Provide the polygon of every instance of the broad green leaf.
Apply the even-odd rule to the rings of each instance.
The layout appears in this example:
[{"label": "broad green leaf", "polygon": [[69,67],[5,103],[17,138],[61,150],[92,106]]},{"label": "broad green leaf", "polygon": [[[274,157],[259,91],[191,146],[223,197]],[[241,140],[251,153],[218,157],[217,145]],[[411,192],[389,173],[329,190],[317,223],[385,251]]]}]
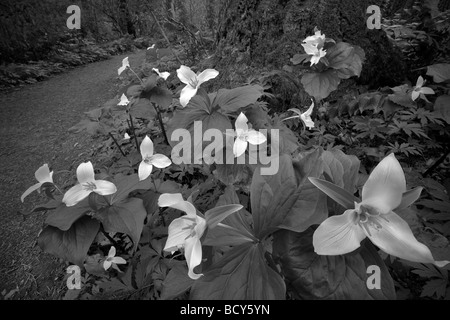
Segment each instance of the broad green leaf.
[{"label": "broad green leaf", "polygon": [[442,95],[437,98],[434,105],[434,111],[438,113],[449,125],[450,123],[450,96],[448,95]]},{"label": "broad green leaf", "polygon": [[248,243],[233,248],[224,254],[222,258],[216,262],[205,272],[203,277],[195,281],[191,289],[190,299],[197,300],[284,300],[286,288],[283,280],[280,275],[270,268],[265,261],[263,247],[259,244]]},{"label": "broad green leaf", "polygon": [[320,158],[321,150],[318,149],[293,164],[289,155],[280,155],[279,169],[277,174],[263,176],[258,168],[253,177],[251,188],[251,203],[255,234],[260,239],[279,228],[284,228],[299,232],[307,229],[310,225],[320,223],[326,218],[328,213],[326,207],[326,197],[317,190],[306,178],[310,176],[321,176],[323,169],[323,164]]},{"label": "broad green leaf", "polygon": [[[277,232],[274,236],[273,253],[275,261],[279,263],[286,280],[294,295],[300,299],[327,299],[350,300],[395,299],[396,295],[393,281],[385,264],[372,244],[367,240],[362,243],[360,248],[350,254],[335,256],[320,256],[315,253],[312,243],[313,230],[310,229],[303,233],[297,233],[286,230]],[[380,289],[369,289],[367,285],[368,279],[371,284],[369,277],[374,273],[370,269],[368,274],[368,266],[378,266],[380,270]]]},{"label": "broad green leaf", "polygon": [[132,85],[128,87],[126,93],[127,98],[130,99],[133,97],[135,98],[139,97],[143,89],[144,88],[140,85]]},{"label": "broad green leaf", "polygon": [[162,283],[161,300],[171,300],[178,297],[185,292],[191,287],[194,282],[188,275],[188,269],[185,263],[177,263],[169,272]]},{"label": "broad green leaf", "polygon": [[310,61],[311,56],[307,54],[296,54],[289,60],[295,65],[297,65],[301,63],[308,62]]},{"label": "broad green leaf", "polygon": [[130,113],[133,117],[147,119],[154,119],[157,113],[154,106],[153,106],[151,101],[149,99],[140,97],[142,98],[138,98],[131,106],[130,109]]},{"label": "broad green leaf", "polygon": [[228,216],[231,214],[236,212],[243,208],[243,206],[239,204],[227,204],[229,205],[217,206],[205,212],[205,216],[207,224],[210,229],[214,228]]},{"label": "broad green leaf", "polygon": [[256,85],[250,85],[231,89],[220,89],[211,104],[212,111],[219,108],[226,114],[234,113],[254,103],[262,96],[263,92],[263,87]]},{"label": "broad green leaf", "polygon": [[329,62],[329,67],[336,69],[346,68],[351,62],[351,58],[353,58],[354,52],[354,48],[349,44],[344,42],[340,42],[328,49],[326,56]]},{"label": "broad green leaf", "polygon": [[353,209],[355,206],[354,202],[362,202],[356,197],[350,193],[346,190],[328,181],[312,177],[308,179],[319,189],[346,209]]},{"label": "broad green leaf", "polygon": [[77,205],[68,207],[63,203],[58,206],[58,207],[47,216],[45,223],[49,225],[57,228],[63,231],[68,231],[72,224],[76,221],[83,216],[88,212],[92,210],[89,205],[88,198],[86,198],[78,203]]},{"label": "broad green leaf", "polygon": [[427,67],[427,71],[426,75],[433,76],[433,81],[436,83],[440,83],[445,81],[450,80],[450,64],[435,64]]},{"label": "broad green leaf", "polygon": [[43,251],[54,255],[64,260],[74,263],[81,267],[82,267],[89,248],[94,240],[99,230],[100,225],[98,221],[86,216],[84,216],[77,220],[66,232],[52,226],[48,226],[43,229],[38,238],[38,244]]},{"label": "broad green leaf", "polygon": [[117,203],[127,198],[129,194],[133,191],[141,189],[147,190],[153,188],[154,186],[151,179],[147,179],[140,181],[138,176],[139,175],[135,174],[128,175],[116,174],[113,181],[117,188],[117,192],[110,196],[111,204]]},{"label": "broad green leaf", "polygon": [[96,217],[100,220],[106,232],[120,232],[129,235],[134,244],[134,250],[136,250],[142,231],[147,213],[141,199],[135,198],[129,198],[114,204],[106,208],[102,209]]},{"label": "broad green leaf", "polygon": [[337,89],[340,82],[340,79],[337,74],[336,70],[329,69],[327,71],[319,73],[308,73],[303,75],[301,81],[306,92],[310,95],[314,97],[319,100],[324,99],[329,96],[330,93]]},{"label": "broad green leaf", "polygon": [[323,152],[322,157],[325,163],[325,172],[331,177],[333,177],[333,183],[343,188],[353,194],[356,190],[356,185],[358,178],[358,174],[360,165],[360,161],[356,156],[352,155],[347,155],[339,149],[332,148],[334,149],[328,150]]}]

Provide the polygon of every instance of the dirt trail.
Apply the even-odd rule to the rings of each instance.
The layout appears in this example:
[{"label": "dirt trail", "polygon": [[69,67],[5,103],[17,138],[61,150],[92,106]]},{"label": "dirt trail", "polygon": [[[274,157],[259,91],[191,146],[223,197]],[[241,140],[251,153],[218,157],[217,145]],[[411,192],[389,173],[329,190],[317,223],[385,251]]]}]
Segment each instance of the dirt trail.
[{"label": "dirt trail", "polygon": [[88,160],[89,150],[93,147],[92,139],[85,134],[71,134],[66,130],[81,120],[84,112],[97,107],[115,96],[117,80],[117,68],[121,66],[122,59],[128,55],[131,66],[140,66],[145,58],[145,51],[141,51],[114,57],[108,60],[94,63],[80,67],[42,82],[38,83],[10,92],[0,94],[0,197],[1,201],[0,214],[0,294],[6,289],[6,294],[17,287],[19,291],[13,295],[13,299],[56,299],[65,291],[64,272],[64,265],[57,259],[47,254],[42,253],[39,247],[35,246],[37,235],[45,218],[45,214],[36,213],[24,221],[21,215],[17,214],[18,210],[28,209],[41,202],[44,197],[35,193],[26,198],[23,205],[20,200],[22,193],[30,186],[36,183],[34,176],[34,171],[46,162],[53,168],[55,180],[67,178],[67,174],[56,172],[69,169],[74,174],[77,164]]}]

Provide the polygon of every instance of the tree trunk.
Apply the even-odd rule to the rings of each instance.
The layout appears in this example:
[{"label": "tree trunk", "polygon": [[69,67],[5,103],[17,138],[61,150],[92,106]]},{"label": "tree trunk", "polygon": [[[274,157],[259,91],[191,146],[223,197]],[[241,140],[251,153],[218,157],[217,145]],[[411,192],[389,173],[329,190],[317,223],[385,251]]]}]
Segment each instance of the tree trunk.
[{"label": "tree trunk", "polygon": [[386,1],[348,0],[242,0],[240,1],[228,1],[222,10],[217,39],[218,44],[216,53],[220,65],[229,65],[239,61],[250,66],[263,66],[274,69],[280,69],[285,65],[290,65],[290,58],[297,53],[303,53],[302,40],[313,33],[316,26],[329,38],[361,46],[367,55],[359,81],[372,87],[400,84],[404,79],[405,68],[402,62],[400,51],[393,47],[382,30],[369,30],[366,26],[366,22],[370,14],[366,13],[368,6],[374,4],[382,4]]}]

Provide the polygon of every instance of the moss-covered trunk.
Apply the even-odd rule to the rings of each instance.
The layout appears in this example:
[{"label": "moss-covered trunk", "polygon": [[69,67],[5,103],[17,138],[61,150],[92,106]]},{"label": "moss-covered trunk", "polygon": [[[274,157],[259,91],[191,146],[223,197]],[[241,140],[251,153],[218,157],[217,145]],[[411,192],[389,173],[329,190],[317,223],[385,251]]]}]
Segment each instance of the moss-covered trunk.
[{"label": "moss-covered trunk", "polygon": [[366,60],[359,81],[372,87],[377,87],[383,85],[396,85],[402,82],[404,77],[404,67],[399,51],[394,48],[383,31],[375,29],[371,30],[366,27],[366,22],[369,16],[366,12],[369,5],[378,4],[382,5],[384,1],[348,0],[242,0],[228,2],[221,14],[221,23],[218,30],[217,49],[219,64],[227,65],[244,62],[254,66],[264,66],[268,68],[279,69],[290,64],[290,59],[294,54],[304,52],[301,43],[305,37],[314,33],[314,26],[320,29],[327,37],[361,46],[366,51]]}]

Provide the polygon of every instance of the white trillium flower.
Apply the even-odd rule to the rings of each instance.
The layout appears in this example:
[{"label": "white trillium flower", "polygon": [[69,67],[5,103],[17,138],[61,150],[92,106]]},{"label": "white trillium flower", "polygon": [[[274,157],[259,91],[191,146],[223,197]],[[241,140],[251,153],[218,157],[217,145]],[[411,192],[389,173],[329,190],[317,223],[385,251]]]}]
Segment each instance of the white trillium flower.
[{"label": "white trillium flower", "polygon": [[152,70],[157,73],[159,77],[163,78],[164,80],[168,80],[167,79],[170,75],[170,73],[168,72],[160,72],[159,69],[155,68],[152,69]]},{"label": "white trillium flower", "polygon": [[[315,230],[313,237],[313,244],[315,252],[320,255],[339,255],[349,253],[360,247],[360,242],[367,237],[377,246],[386,253],[410,261],[422,263],[432,263],[440,267],[446,265],[450,261],[435,261],[428,247],[416,240],[407,222],[392,211],[399,207],[403,208],[413,203],[420,195],[421,188],[410,194],[407,201],[403,201],[403,195],[406,191],[406,180],[401,166],[394,154],[390,154],[381,161],[374,169],[362,189],[362,201],[355,204],[355,208],[347,210],[342,214],[329,217]],[[309,180],[326,193],[326,191],[320,188],[320,184],[316,184],[314,177]]]},{"label": "white trillium flower", "polygon": [[127,263],[126,260],[120,257],[116,257],[116,250],[114,246],[112,246],[109,251],[108,255],[103,263],[103,267],[105,271],[109,269],[112,265],[112,267],[120,272],[121,272],[117,265],[118,264],[125,264]]},{"label": "white trillium flower", "polygon": [[411,96],[413,101],[414,101],[420,96],[422,99],[427,100],[424,95],[429,94],[435,94],[434,90],[428,87],[423,87],[424,83],[424,80],[422,76],[419,76],[416,85],[413,90]]},{"label": "white trillium flower", "polygon": [[164,250],[172,253],[180,248],[184,248],[184,253],[188,266],[188,276],[192,279],[196,280],[203,275],[194,273],[194,268],[200,264],[202,260],[202,248],[200,240],[207,226],[206,220],[198,215],[194,206],[189,202],[184,200],[181,194],[171,194],[165,193],[160,196],[158,200],[158,205],[161,207],[169,207],[183,211],[187,214],[186,215],[173,220],[170,224],[168,230],[168,238],[164,248]]},{"label": "white trillium flower", "polygon": [[320,33],[322,32],[319,30],[317,30],[313,36],[309,36],[302,41],[305,43],[309,43],[319,47],[323,46],[323,45],[325,41],[325,35]]},{"label": "white trillium flower", "polygon": [[154,49],[155,45],[154,43],[152,46],[147,48],[147,50]]},{"label": "white trillium flower", "polygon": [[303,46],[306,53],[307,54],[312,56],[310,60],[310,66],[319,63],[320,59],[326,55],[326,50],[323,50],[323,48],[318,49],[317,45],[314,45],[310,43],[307,43],[303,44],[302,42],[302,46]]},{"label": "white trillium flower", "polygon": [[296,118],[300,118],[304,124],[308,129],[310,129],[314,127],[314,123],[311,118],[311,116],[314,106],[314,101],[312,101],[312,103],[308,109],[308,110],[303,113],[299,110],[300,109],[294,108],[288,109],[288,111],[291,111],[296,113],[297,115],[283,119],[283,121],[290,119]]},{"label": "white trillium flower", "polygon": [[127,98],[125,94],[122,94],[121,98],[120,99],[120,103],[119,101],[118,105],[123,106],[124,106],[128,105],[130,101]]},{"label": "white trillium flower", "polygon": [[74,186],[67,191],[64,195],[62,202],[64,202],[68,207],[76,205],[80,201],[87,197],[92,191],[100,195],[107,195],[114,194],[117,190],[116,186],[112,182],[104,180],[95,180],[95,176],[93,166],[89,160],[88,162],[80,164],[77,169],[77,178],[79,183]]},{"label": "white trillium flower", "polygon": [[237,136],[233,146],[233,152],[235,157],[239,157],[245,152],[247,148],[247,144],[249,143],[253,145],[258,145],[263,143],[267,141],[265,135],[253,129],[249,129],[248,124],[247,125],[248,120],[246,116],[241,112],[237,119],[235,123],[236,133]]},{"label": "white trillium flower", "polygon": [[128,57],[127,57],[122,60],[122,65],[118,70],[118,75],[119,75],[128,67],[130,67],[129,60],[128,62]]},{"label": "white trillium flower", "polygon": [[128,133],[125,133],[124,136],[123,140],[124,139],[125,140],[129,140],[130,138],[130,137]]},{"label": "white trillium flower", "polygon": [[142,142],[140,146],[140,153],[141,151],[142,160],[139,166],[138,171],[139,180],[143,180],[149,177],[151,173],[154,165],[158,168],[164,168],[168,167],[172,163],[170,159],[166,156],[161,154],[154,154],[154,148],[153,143],[147,135]]},{"label": "white trillium flower", "polygon": [[53,183],[53,171],[50,172],[48,165],[49,164],[45,164],[38,168],[35,173],[35,177],[38,182],[26,190],[21,197],[21,201],[24,202],[24,198],[26,197],[34,191],[39,190],[39,189],[45,182]]},{"label": "white trillium flower", "polygon": [[201,84],[207,81],[216,77],[220,73],[216,70],[212,69],[207,69],[197,75],[188,67],[183,65],[177,70],[177,75],[181,82],[187,85],[181,90],[180,96],[180,104],[184,107],[188,104],[191,98],[195,96]]}]

